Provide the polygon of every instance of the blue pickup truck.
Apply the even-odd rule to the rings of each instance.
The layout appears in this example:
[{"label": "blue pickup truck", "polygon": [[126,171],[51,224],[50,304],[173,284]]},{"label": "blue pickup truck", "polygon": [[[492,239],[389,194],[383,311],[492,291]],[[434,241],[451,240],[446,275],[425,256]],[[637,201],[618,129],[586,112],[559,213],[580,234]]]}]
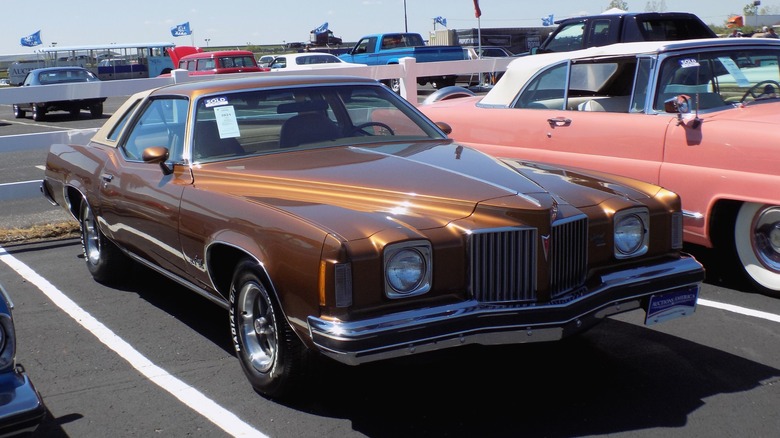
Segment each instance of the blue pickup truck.
[{"label": "blue pickup truck", "polygon": [[[426,46],[421,35],[416,33],[386,33],[363,36],[350,51],[339,56],[345,61],[370,65],[383,65],[398,64],[400,59],[406,57],[414,57],[417,62],[429,62],[462,60],[469,59],[461,46]],[[455,74],[429,77],[417,77],[418,85],[425,85],[430,82],[434,88],[454,85],[457,77]],[[400,84],[398,79],[384,81],[394,92],[400,92]]]}]

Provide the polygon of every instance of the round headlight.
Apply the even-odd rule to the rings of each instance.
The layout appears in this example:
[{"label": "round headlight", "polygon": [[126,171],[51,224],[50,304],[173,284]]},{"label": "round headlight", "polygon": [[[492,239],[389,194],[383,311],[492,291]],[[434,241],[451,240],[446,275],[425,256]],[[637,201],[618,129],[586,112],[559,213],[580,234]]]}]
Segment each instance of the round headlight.
[{"label": "round headlight", "polygon": [[399,251],[392,255],[388,261],[386,273],[388,283],[397,293],[408,293],[418,288],[425,277],[426,268],[425,263],[425,259],[421,253],[415,249],[407,248]]},{"label": "round headlight", "polygon": [[643,245],[645,232],[644,222],[636,215],[631,214],[619,219],[615,226],[614,238],[617,251],[622,254],[631,254],[637,251]]}]

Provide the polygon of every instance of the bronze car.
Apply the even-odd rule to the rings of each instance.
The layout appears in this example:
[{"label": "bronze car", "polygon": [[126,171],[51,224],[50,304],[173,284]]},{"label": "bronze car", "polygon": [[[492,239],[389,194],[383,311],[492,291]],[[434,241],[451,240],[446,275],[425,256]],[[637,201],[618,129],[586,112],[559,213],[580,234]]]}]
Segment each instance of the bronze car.
[{"label": "bronze car", "polygon": [[516,160],[501,160],[455,143],[417,109],[376,81],[351,77],[287,76],[231,79],[173,85],[133,95],[85,145],[53,145],[47,159],[43,191],[46,196],[69,211],[81,224],[86,266],[97,281],[111,282],[128,269],[123,259],[130,257],[226,308],[236,353],[252,386],[265,396],[284,397],[302,381],[304,365],[318,352],[349,365],[472,343],[501,344],[556,340],[585,330],[609,315],[640,308],[648,310],[647,324],[693,312],[704,268],[682,252],[682,218],[679,196],[655,185],[607,175],[595,176],[569,169]]}]

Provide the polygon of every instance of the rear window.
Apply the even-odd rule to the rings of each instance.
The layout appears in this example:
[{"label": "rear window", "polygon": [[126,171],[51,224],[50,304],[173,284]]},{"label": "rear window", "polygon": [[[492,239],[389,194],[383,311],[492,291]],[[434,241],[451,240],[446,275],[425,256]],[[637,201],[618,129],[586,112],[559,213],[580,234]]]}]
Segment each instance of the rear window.
[{"label": "rear window", "polygon": [[636,29],[640,34],[632,33],[632,28],[627,28],[626,41],[653,41],[680,40],[700,38],[708,38],[714,36],[713,31],[702,22],[694,17],[636,17],[637,24]]}]

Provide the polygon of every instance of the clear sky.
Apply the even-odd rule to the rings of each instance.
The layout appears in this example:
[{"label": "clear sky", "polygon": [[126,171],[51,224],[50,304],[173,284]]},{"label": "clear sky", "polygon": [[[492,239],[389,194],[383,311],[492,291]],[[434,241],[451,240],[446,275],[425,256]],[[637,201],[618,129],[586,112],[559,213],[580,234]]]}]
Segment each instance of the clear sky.
[{"label": "clear sky", "polygon": [[[188,0],[182,1],[160,0],[140,0],[116,2],[111,0],[43,0],[36,2],[12,2],[4,5],[1,22],[0,54],[34,53],[35,48],[21,46],[19,39],[40,30],[43,46],[70,46],[121,43],[171,42],[175,44],[205,46],[223,46],[308,41],[310,31],[327,22],[334,35],[348,41],[355,41],[365,34],[398,31],[419,32],[425,37],[434,29],[433,18],[439,16],[447,20],[448,29],[541,26],[541,18],[553,13],[555,20],[588,13],[599,13],[607,9],[610,0],[480,0],[481,20],[475,19],[473,0]],[[655,4],[665,4],[667,11],[683,11],[695,13],[705,22],[722,25],[730,15],[741,14],[744,6],[753,1],[741,0],[655,0]],[[171,27],[189,21],[193,36],[171,37]],[[629,11],[644,12],[649,0],[627,0]],[[779,8],[780,0],[764,0],[761,5]]]}]

